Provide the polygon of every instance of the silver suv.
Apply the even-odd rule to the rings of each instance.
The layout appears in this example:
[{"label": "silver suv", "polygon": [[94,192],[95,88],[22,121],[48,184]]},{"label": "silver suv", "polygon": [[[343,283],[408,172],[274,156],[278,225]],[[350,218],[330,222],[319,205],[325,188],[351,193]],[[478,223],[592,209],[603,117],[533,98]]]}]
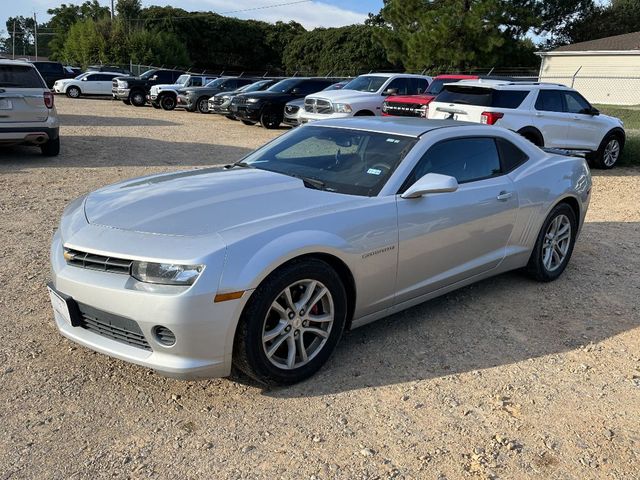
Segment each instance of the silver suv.
[{"label": "silver suv", "polygon": [[60,150],[59,129],[59,122],[54,103],[54,97],[52,93],[47,87],[42,77],[32,64],[22,61],[0,59],[0,145],[8,145],[23,144],[39,146],[45,156],[57,156]]}]

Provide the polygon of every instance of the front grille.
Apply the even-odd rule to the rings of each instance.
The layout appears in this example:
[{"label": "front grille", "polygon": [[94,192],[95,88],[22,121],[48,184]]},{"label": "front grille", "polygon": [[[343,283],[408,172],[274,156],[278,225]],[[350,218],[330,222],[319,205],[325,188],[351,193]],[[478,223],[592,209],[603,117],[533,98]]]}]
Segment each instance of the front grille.
[{"label": "front grille", "polygon": [[133,261],[124,259],[93,254],[72,249],[65,248],[64,255],[67,264],[82,268],[115,273],[130,274],[131,268]]},{"label": "front grille", "polygon": [[285,108],[285,114],[292,115],[294,115],[299,111],[300,107],[301,106],[293,105],[286,105]]},{"label": "front grille", "polygon": [[330,102],[326,100],[310,98],[305,99],[304,107],[305,111],[310,113],[329,114],[333,112],[332,106]]},{"label": "front grille", "polygon": [[135,347],[150,351],[152,350],[149,344],[146,340],[138,324],[133,320],[105,312],[83,304],[77,303],[81,314],[80,327],[109,339]]},{"label": "front grille", "polygon": [[406,103],[386,102],[384,112],[390,115],[399,116],[419,117],[422,115],[422,111],[423,105],[416,104],[412,103]]},{"label": "front grille", "polygon": [[246,105],[247,103],[247,101],[245,97],[239,96],[237,96],[233,98],[232,103],[234,105]]},{"label": "front grille", "polygon": [[118,81],[114,79],[113,81],[112,79],[112,86],[113,88],[117,88],[118,86]]}]

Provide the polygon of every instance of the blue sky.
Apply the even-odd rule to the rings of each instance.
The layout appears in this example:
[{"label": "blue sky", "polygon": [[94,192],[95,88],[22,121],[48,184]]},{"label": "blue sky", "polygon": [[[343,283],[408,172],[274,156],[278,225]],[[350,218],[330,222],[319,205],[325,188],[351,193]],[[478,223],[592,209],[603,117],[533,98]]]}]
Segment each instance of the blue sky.
[{"label": "blue sky", "polygon": [[[251,18],[274,22],[278,20],[295,20],[301,23],[307,28],[339,26],[363,22],[369,12],[378,12],[382,5],[382,0],[312,0],[308,2],[284,6],[258,9],[250,11],[229,14],[241,18]],[[225,12],[262,7],[291,2],[296,0],[142,0],[143,6],[156,5],[169,5],[183,8],[189,11],[208,11]],[[0,0],[2,7],[0,11],[0,34],[5,33],[5,24],[8,17],[17,15],[30,16],[36,11],[39,19],[46,19],[46,10],[62,3],[79,4],[85,0],[22,0],[18,2],[10,0]],[[102,5],[109,6],[111,0],[99,0]]]}]

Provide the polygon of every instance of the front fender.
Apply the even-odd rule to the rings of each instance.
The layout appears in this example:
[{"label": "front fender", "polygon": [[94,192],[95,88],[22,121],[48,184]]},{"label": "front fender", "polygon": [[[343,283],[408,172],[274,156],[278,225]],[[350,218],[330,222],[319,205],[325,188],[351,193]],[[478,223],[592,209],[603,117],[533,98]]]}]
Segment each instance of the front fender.
[{"label": "front fender", "polygon": [[[259,239],[252,238],[251,242],[247,241],[238,243],[228,248],[224,270],[218,291],[223,293],[254,289],[272,272],[287,261],[306,254],[319,253],[332,255],[340,259],[353,271],[351,265],[353,260],[348,252],[353,249],[345,240],[336,235],[325,231],[307,230],[301,230],[273,238],[264,243],[259,243]],[[247,252],[253,252],[247,260]]]}]

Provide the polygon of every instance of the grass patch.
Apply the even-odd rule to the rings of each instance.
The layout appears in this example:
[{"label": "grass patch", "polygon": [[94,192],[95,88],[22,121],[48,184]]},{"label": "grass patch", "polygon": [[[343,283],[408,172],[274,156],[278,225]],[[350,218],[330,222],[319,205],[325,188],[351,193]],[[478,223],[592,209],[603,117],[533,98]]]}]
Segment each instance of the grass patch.
[{"label": "grass patch", "polygon": [[640,165],[640,105],[632,106],[598,105],[596,107],[604,114],[619,118],[624,122],[624,126],[626,133],[626,141],[622,156],[617,164],[624,165]]}]

